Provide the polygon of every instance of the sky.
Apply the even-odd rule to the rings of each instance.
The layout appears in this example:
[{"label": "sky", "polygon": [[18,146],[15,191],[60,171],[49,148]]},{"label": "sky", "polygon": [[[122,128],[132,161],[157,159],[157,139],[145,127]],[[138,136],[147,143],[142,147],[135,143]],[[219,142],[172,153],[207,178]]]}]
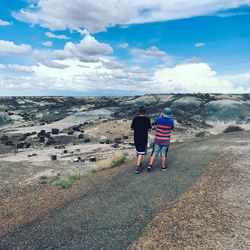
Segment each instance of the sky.
[{"label": "sky", "polygon": [[0,96],[61,95],[67,96],[110,95],[136,95],[160,93],[250,93],[250,0],[205,0],[201,1],[193,0],[136,0],[132,1],[124,0],[104,0],[100,1],[82,0],[0,0]]}]

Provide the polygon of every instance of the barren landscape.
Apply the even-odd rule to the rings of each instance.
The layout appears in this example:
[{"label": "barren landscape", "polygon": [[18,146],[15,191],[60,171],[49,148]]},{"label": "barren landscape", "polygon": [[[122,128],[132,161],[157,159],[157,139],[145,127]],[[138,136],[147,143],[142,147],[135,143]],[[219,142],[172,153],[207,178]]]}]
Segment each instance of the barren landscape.
[{"label": "barren landscape", "polygon": [[[0,188],[1,192],[0,219],[1,245],[2,249],[39,249],[39,243],[43,248],[78,249],[92,248],[97,249],[122,249],[129,246],[133,249],[205,249],[249,249],[249,216],[249,155],[250,96],[248,94],[236,95],[204,94],[170,94],[168,95],[149,95],[129,97],[0,97],[0,104]],[[171,107],[174,113],[175,125],[169,159],[170,169],[165,176],[157,169],[151,173],[153,178],[143,172],[140,176],[134,176],[134,155],[133,134],[129,127],[141,104],[147,106],[151,122],[166,107]],[[95,173],[94,168],[105,160],[112,159],[116,153],[124,153],[127,162],[112,169]],[[49,231],[59,214],[71,217],[71,223],[66,217],[63,223],[72,234],[72,238],[67,238],[58,224],[58,230],[54,231],[54,240],[46,241]],[[79,177],[70,189],[62,189],[57,184],[63,178],[77,173]],[[238,126],[245,131],[223,134],[223,130],[230,125]],[[41,237],[30,234],[39,224]],[[115,224],[114,239],[110,239],[112,219]],[[92,234],[94,227],[103,238]],[[151,131],[149,140],[150,146],[155,132]],[[120,212],[120,219],[117,219],[115,208]],[[82,234],[87,237],[79,241]],[[36,237],[41,238],[38,245]],[[84,215],[80,220],[79,213]],[[104,209],[98,211],[98,206]],[[87,215],[89,208],[92,212]]]}]

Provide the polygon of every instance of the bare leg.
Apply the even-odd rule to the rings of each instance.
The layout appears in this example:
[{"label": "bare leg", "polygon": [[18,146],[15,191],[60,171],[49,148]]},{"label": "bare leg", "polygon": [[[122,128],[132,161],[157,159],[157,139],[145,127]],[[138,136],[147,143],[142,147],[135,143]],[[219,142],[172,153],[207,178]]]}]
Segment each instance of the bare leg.
[{"label": "bare leg", "polygon": [[151,155],[149,163],[150,166],[152,166],[156,157],[156,155]]},{"label": "bare leg", "polygon": [[136,166],[136,167],[140,167],[141,165],[143,155],[137,155]]},{"label": "bare leg", "polygon": [[162,157],[161,160],[162,164],[162,168],[166,168],[167,158],[166,157]]}]

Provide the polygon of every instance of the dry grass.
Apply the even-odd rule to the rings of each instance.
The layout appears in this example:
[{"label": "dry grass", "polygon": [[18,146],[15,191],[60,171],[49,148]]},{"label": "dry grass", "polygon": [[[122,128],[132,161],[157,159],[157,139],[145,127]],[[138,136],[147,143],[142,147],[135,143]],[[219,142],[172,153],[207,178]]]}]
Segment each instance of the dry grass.
[{"label": "dry grass", "polygon": [[113,168],[122,164],[127,160],[127,154],[123,152],[116,152],[113,157],[109,159],[103,160],[97,162],[94,168],[92,168],[92,173],[94,173],[107,169]]}]

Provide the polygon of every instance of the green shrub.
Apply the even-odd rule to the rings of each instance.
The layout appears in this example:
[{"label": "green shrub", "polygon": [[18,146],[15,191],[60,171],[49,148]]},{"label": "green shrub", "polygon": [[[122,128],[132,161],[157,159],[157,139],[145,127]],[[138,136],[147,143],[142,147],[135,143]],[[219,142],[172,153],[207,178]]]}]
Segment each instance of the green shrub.
[{"label": "green shrub", "polygon": [[196,133],[195,136],[201,138],[205,138],[207,136],[207,132],[205,131],[200,131]]},{"label": "green shrub", "polygon": [[80,179],[81,175],[80,173],[71,173],[68,177],[70,180],[75,181]]},{"label": "green shrub", "polygon": [[225,130],[224,128],[223,133],[226,133],[238,131],[243,131],[244,129],[239,126],[235,125],[232,125],[228,126]]},{"label": "green shrub", "polygon": [[56,185],[64,189],[71,188],[73,184],[76,180],[80,179],[81,176],[80,173],[72,173],[68,175],[64,177],[63,177],[56,182]]},{"label": "green shrub", "polygon": [[39,183],[42,184],[47,184],[48,182],[48,177],[46,176],[40,176],[39,179]]},{"label": "green shrub", "polygon": [[72,184],[73,182],[67,178],[63,178],[59,180],[56,184],[58,186],[64,189],[66,189],[72,187]]}]

